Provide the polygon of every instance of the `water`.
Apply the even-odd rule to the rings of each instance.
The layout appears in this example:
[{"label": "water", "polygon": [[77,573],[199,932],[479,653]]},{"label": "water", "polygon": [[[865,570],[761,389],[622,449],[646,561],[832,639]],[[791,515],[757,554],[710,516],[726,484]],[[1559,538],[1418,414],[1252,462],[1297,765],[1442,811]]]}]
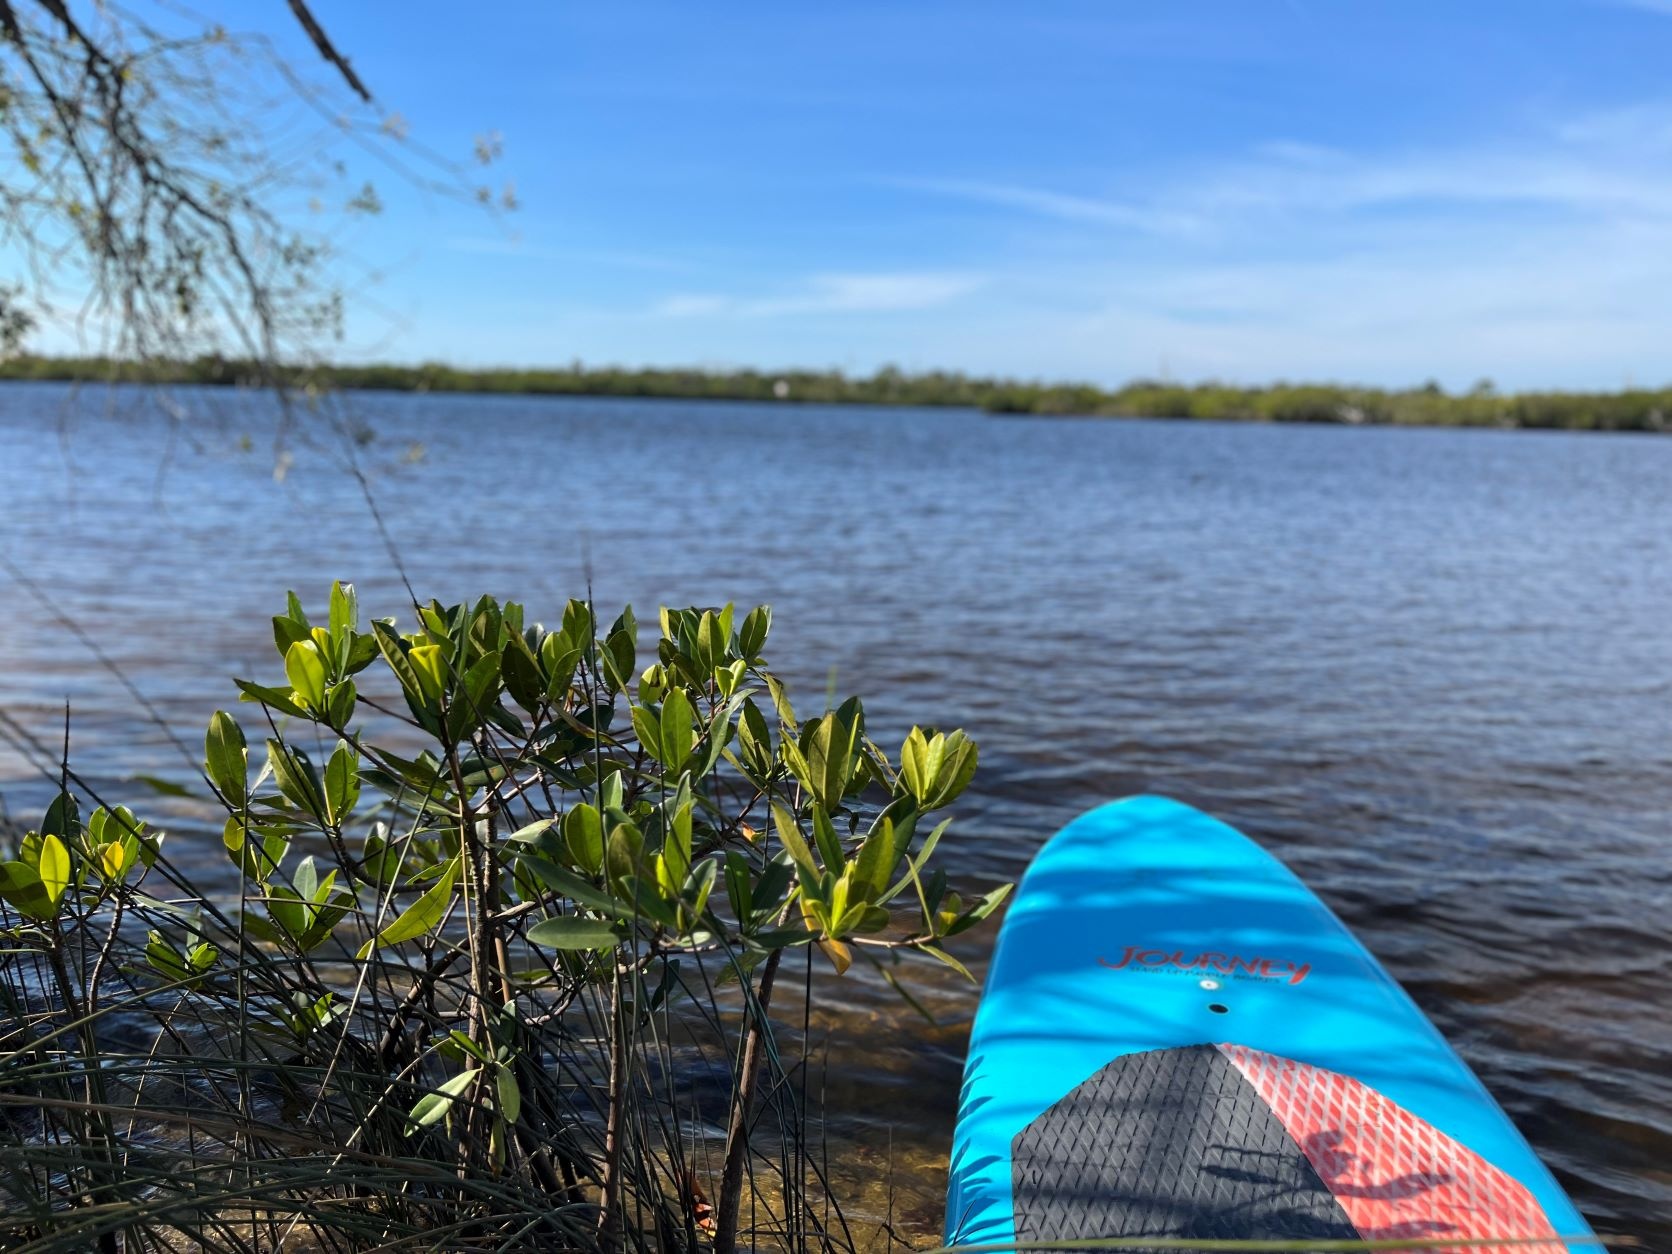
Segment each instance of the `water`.
[{"label": "water", "polygon": [[[376,493],[420,595],[455,599],[489,590],[547,613],[592,576],[599,606],[771,601],[776,611],[771,657],[815,706],[829,681],[865,696],[873,730],[893,741],[912,720],[967,727],[982,745],[982,770],[952,830],[959,879],[1014,877],[1053,829],[1089,805],[1140,788],[1165,792],[1214,812],[1277,850],[1361,934],[1478,1071],[1597,1225],[1672,1248],[1672,1003],[1664,979],[1672,941],[1672,495],[1672,440],[1656,437],[990,419],[971,413],[558,399],[362,396],[352,402],[377,437],[362,451]],[[232,693],[223,676],[277,676],[267,623],[289,586],[317,605],[332,578],[354,579],[372,613],[400,612],[392,565],[339,458],[292,434],[288,477],[275,484],[271,403],[228,393],[184,394],[185,428],[131,395],[12,384],[0,393],[0,553],[82,625],[189,742]],[[836,1125],[836,1173],[876,1210],[881,1168],[893,1164],[895,1216],[917,1232],[935,1229],[972,990],[926,971],[919,984],[942,1026],[928,1029],[873,983],[847,980],[826,1085],[851,1117]],[[52,741],[68,695],[83,769],[166,816],[172,804],[119,781],[179,769],[178,757],[77,639],[1,568],[0,704]],[[15,753],[0,750],[0,786],[14,812],[35,814],[47,791]],[[205,875],[229,872],[213,837],[203,839]]]}]

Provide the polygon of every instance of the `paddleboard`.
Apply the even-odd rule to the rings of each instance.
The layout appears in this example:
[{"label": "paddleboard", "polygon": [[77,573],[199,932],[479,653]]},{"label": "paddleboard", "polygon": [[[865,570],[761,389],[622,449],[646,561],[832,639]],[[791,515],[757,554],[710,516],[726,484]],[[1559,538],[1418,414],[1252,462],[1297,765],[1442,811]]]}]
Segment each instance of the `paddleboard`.
[{"label": "paddleboard", "polygon": [[1584,1220],[1492,1097],[1394,980],[1320,900],[1278,860],[1228,825],[1170,799],[1144,795],[1106,805],[1075,820],[1044,847],[1025,875],[1003,924],[972,1032],[952,1153],[946,1229],[948,1245],[1169,1237],[1208,1240],[1537,1240],[1536,1244],[1458,1247],[1512,1254],[1595,1248]]}]

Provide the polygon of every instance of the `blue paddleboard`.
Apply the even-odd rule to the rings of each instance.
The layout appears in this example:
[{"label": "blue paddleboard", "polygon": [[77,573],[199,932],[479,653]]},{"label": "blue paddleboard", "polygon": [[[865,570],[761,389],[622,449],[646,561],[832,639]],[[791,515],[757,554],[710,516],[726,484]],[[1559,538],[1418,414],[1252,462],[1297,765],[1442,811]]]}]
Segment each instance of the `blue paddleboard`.
[{"label": "blue paddleboard", "polygon": [[1578,1212],[1473,1073],[1350,931],[1279,861],[1230,827],[1171,799],[1143,796],[1105,805],[1075,820],[1048,843],[1028,869],[1004,922],[972,1032],[952,1156],[946,1227],[947,1244],[1019,1243],[1165,1236],[1206,1240],[1532,1240],[1538,1243],[1462,1248],[1553,1254],[1591,1233]]}]

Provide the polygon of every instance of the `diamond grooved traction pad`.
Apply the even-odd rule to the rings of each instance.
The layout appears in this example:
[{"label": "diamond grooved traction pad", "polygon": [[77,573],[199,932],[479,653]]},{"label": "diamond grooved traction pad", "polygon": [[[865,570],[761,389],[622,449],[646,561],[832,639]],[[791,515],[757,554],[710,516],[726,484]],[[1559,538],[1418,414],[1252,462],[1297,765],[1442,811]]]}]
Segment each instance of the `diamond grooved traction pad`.
[{"label": "diamond grooved traction pad", "polygon": [[[1366,1085],[1343,1075],[1238,1045],[1202,1045],[1125,1054],[1102,1068],[1026,1126],[1012,1144],[1012,1181],[1017,1239],[1022,1242],[1153,1236],[1235,1239],[1525,1239],[1555,1235],[1531,1193],[1505,1173]],[[1526,1247],[1471,1247],[1470,1254],[1507,1254]]]},{"label": "diamond grooved traction pad", "polygon": [[1124,1055],[1107,1064],[1019,1132],[1011,1148],[1016,1235],[1020,1242],[1165,1235],[1208,1239],[1354,1239],[1358,1236],[1345,1212],[1265,1102],[1226,1055],[1207,1044]]}]

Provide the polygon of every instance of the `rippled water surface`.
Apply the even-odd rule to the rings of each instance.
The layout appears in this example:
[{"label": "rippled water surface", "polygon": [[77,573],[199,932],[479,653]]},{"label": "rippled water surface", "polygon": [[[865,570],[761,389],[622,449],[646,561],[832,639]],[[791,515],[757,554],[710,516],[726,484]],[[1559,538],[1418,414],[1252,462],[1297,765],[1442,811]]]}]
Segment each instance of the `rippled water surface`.
[{"label": "rippled water surface", "polygon": [[[1672,1248],[1672,845],[1672,439],[1652,437],[991,419],[963,412],[545,399],[362,397],[352,403],[374,434],[361,456],[418,592],[451,601],[487,590],[544,608],[580,593],[589,567],[600,607],[762,601],[775,606],[773,662],[816,701],[829,682],[866,696],[873,730],[891,740],[912,721],[966,726],[982,745],[982,769],[953,829],[961,878],[1014,877],[1050,832],[1085,807],[1134,790],[1162,791],[1212,811],[1280,853],[1359,932],[1476,1068],[1598,1226]],[[77,620],[189,742],[233,693],[223,677],[277,674],[267,621],[291,586],[317,605],[332,578],[354,579],[372,613],[401,611],[391,562],[340,459],[293,433],[283,442],[290,473],[276,483],[272,403],[233,394],[184,394],[184,426],[136,396],[10,384],[0,391],[0,554]],[[838,1174],[856,1187],[894,1165],[896,1216],[921,1231],[935,1227],[972,991],[926,972],[923,994],[943,1024],[931,1030],[871,983],[846,981],[825,1085],[854,1116],[837,1126]],[[0,704],[50,738],[70,698],[79,761],[111,786],[136,774],[178,772],[179,759],[85,646],[0,567]],[[47,792],[19,758],[0,749],[0,786],[13,813],[34,815]],[[205,875],[224,874],[217,841],[203,838]]]}]

